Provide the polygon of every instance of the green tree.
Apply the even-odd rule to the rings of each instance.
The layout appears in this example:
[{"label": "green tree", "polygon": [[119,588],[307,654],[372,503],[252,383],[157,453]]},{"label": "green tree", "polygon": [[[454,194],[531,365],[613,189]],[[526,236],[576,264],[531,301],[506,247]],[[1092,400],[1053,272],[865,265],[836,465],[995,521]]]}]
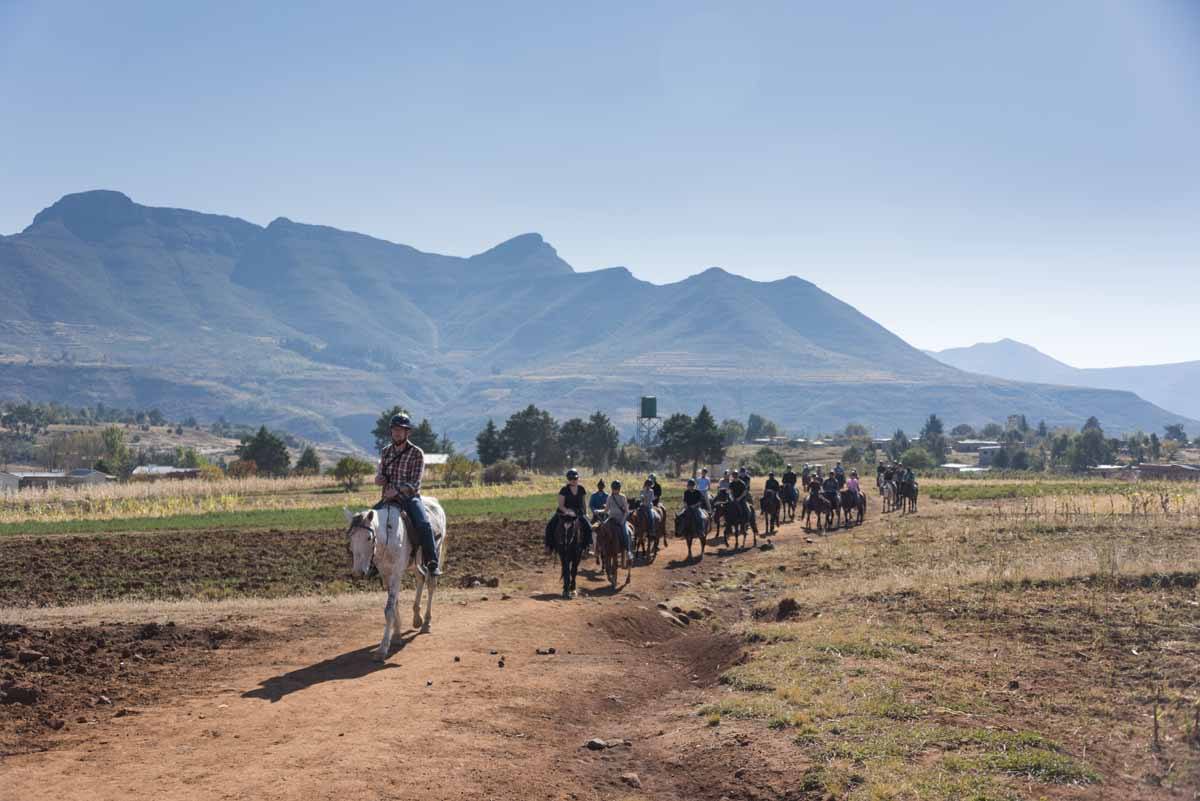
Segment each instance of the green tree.
[{"label": "green tree", "polygon": [[858,444],[853,444],[844,450],[841,459],[844,465],[854,465],[863,464],[865,454],[863,449]]},{"label": "green tree", "polygon": [[756,413],[749,414],[749,416],[746,428],[746,438],[752,441],[755,439],[767,437],[773,437],[778,435],[778,426],[772,421]]},{"label": "green tree", "polygon": [[936,463],[940,463],[948,449],[948,443],[944,433],[944,425],[935,413],[930,415],[921,430],[919,440],[924,449]]},{"label": "green tree", "polygon": [[670,463],[674,468],[674,473],[679,474],[683,462],[691,458],[692,452],[693,420],[689,415],[682,413],[674,413],[664,421],[659,432],[657,452],[660,458]]},{"label": "green tree", "polygon": [[431,423],[427,418],[423,418],[420,423],[411,430],[409,437],[410,442],[420,448],[425,452],[432,453],[438,452],[439,439]]},{"label": "green tree", "polygon": [[1148,440],[1143,432],[1137,431],[1127,436],[1124,445],[1130,456],[1132,463],[1139,464],[1144,460],[1147,446]]},{"label": "green tree", "polygon": [[490,417],[485,427],[476,437],[476,449],[480,462],[485,466],[491,465],[503,459],[508,455],[500,431]]},{"label": "green tree", "polygon": [[407,414],[407,411],[399,405],[395,405],[389,409],[382,411],[379,416],[372,431],[375,443],[376,450],[380,451],[389,444],[391,443],[390,426],[390,422],[393,416],[401,414]]},{"label": "green tree", "polygon": [[529,470],[548,470],[561,464],[561,456],[557,441],[558,433],[557,423],[549,413],[530,404],[527,408],[511,415],[506,422],[501,434],[506,450],[515,457],[519,464]]},{"label": "green tree", "polygon": [[887,447],[889,457],[894,461],[900,458],[904,452],[908,450],[910,446],[910,442],[903,429],[897,429],[894,433]]},{"label": "green tree", "polygon": [[785,460],[778,452],[768,446],[763,446],[754,452],[752,459],[752,463],[758,473],[779,472],[785,467]]},{"label": "green tree", "polygon": [[318,455],[315,449],[311,446],[306,446],[303,451],[297,462],[296,468],[296,472],[303,475],[318,475],[320,472],[320,463]]},{"label": "green tree", "polygon": [[980,432],[984,440],[998,441],[1004,432],[1004,428],[1000,425],[996,423],[987,423]]},{"label": "green tree", "polygon": [[1013,450],[1012,454],[1009,460],[1010,465],[1010,469],[1026,471],[1030,469],[1030,459],[1028,451],[1023,448],[1018,448]]},{"label": "green tree", "polygon": [[600,472],[616,460],[619,443],[619,433],[617,429],[611,422],[608,416],[601,411],[597,410],[588,418],[584,452],[584,461],[591,467],[594,472]]},{"label": "green tree", "polygon": [[1156,461],[1161,458],[1162,449],[1162,445],[1156,433],[1151,433],[1149,439],[1149,451],[1152,459]]},{"label": "green tree", "polygon": [[1098,419],[1094,416],[1090,416],[1082,427],[1081,433],[1091,430],[1095,430],[1102,431],[1102,428]]},{"label": "green tree", "polygon": [[707,405],[703,405],[692,422],[689,449],[692,462],[692,474],[695,475],[701,461],[710,464],[718,464],[724,460],[725,448],[721,431]]},{"label": "green tree", "polygon": [[744,440],[746,436],[746,428],[740,421],[733,419],[726,419],[719,425],[723,443],[727,448]]},{"label": "green tree", "polygon": [[1036,433],[1039,439],[1045,439],[1049,435],[1049,431],[1046,423],[1044,419],[1039,422]]},{"label": "green tree", "polygon": [[286,475],[290,464],[290,457],[282,439],[262,425],[255,435],[241,438],[241,443],[235,450],[240,459],[254,461],[258,474]]},{"label": "green tree", "polygon": [[928,469],[934,466],[934,463],[928,452],[918,445],[912,445],[903,451],[900,456],[900,460],[907,467],[915,469]]},{"label": "green tree", "polygon": [[[1102,430],[1097,427],[1091,427],[1079,434],[1072,442],[1066,457],[1072,470],[1081,472],[1090,467],[1111,462],[1112,456],[1108,441],[1104,438]],[[1154,438],[1152,434],[1152,446]]]},{"label": "green tree", "polygon": [[575,465],[582,464],[587,448],[588,430],[587,422],[580,418],[572,418],[562,423],[559,430],[559,442],[567,465]]},{"label": "green tree", "polygon": [[357,489],[361,484],[364,477],[375,472],[374,466],[370,463],[353,456],[346,456],[339,460],[333,470],[333,475],[343,486],[347,492]]},{"label": "green tree", "polygon": [[960,438],[974,438],[976,435],[974,428],[968,424],[960,424],[952,428],[950,434],[955,437]]},{"label": "green tree", "polygon": [[1188,440],[1183,423],[1174,423],[1164,427],[1165,432],[1164,439],[1174,441],[1178,443],[1182,446],[1186,447]]},{"label": "green tree", "polygon": [[131,469],[131,454],[125,442],[125,431],[118,426],[112,425],[104,428],[101,433],[104,447],[104,461],[107,468],[106,472],[114,474],[124,474]]},{"label": "green tree", "polygon": [[1001,448],[997,450],[992,458],[991,467],[998,469],[1008,469],[1010,466],[1010,452],[1008,448]]},{"label": "green tree", "polygon": [[850,439],[862,439],[870,437],[870,432],[864,425],[857,423],[848,423],[844,430],[844,436]]}]

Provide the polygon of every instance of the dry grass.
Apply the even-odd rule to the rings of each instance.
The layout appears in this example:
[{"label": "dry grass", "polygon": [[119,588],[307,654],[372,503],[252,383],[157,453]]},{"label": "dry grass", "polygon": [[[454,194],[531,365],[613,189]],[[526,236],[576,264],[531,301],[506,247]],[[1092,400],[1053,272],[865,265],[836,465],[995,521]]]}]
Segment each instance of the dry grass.
[{"label": "dry grass", "polygon": [[[313,476],[280,478],[255,477],[243,479],[137,482],[24,490],[17,494],[0,494],[0,524],[33,521],[52,522],[189,515],[258,510],[311,509],[340,505],[363,508],[378,499],[378,492],[372,484],[349,494],[330,478]],[[430,487],[426,492],[444,500],[461,500],[523,497],[557,491],[563,482],[558,476],[536,476],[516,484],[466,487]]]},{"label": "dry grass", "polygon": [[[1158,487],[1092,486],[999,501],[923,501],[920,514],[879,516],[876,503],[870,525],[837,534],[798,549],[778,549],[706,590],[716,593],[733,585],[754,587],[760,602],[753,617],[738,626],[754,656],[723,674],[724,693],[697,711],[713,726],[723,718],[752,718],[792,739],[816,765],[798,783],[815,797],[847,799],[1168,798],[1193,798],[1200,789],[1200,677],[1200,531],[1194,511],[1200,506],[1200,487],[1175,484],[1163,505]],[[797,603],[781,621],[778,602],[786,596]]]}]

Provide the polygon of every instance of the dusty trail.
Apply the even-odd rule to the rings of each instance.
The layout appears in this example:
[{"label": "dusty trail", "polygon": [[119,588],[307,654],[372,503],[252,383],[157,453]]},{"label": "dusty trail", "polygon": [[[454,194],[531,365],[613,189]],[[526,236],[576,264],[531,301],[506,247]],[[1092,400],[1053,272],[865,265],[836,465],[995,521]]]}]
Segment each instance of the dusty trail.
[{"label": "dusty trail", "polygon": [[[687,627],[666,620],[654,604],[681,591],[678,584],[754,563],[765,556],[752,550],[731,556],[708,555],[702,564],[680,565],[685,546],[674,541],[653,565],[634,569],[633,584],[611,596],[602,581],[581,579],[582,598],[567,603],[556,599],[557,569],[529,575],[528,590],[501,601],[499,589],[464,592],[435,606],[433,635],[404,632],[404,644],[382,665],[368,656],[382,630],[381,607],[374,595],[355,608],[329,609],[312,635],[263,647],[231,660],[228,676],[196,692],[76,735],[55,751],[9,757],[0,764],[0,797],[7,799],[311,799],[525,799],[778,797],[797,769],[796,756],[769,738],[754,739],[735,725],[708,729],[694,710],[739,652],[737,642],[699,621]],[[799,524],[786,526],[776,543],[781,550],[804,545]],[[732,594],[726,608],[715,611],[729,620],[748,612],[749,604]],[[593,736],[620,744],[600,752],[582,747]],[[750,766],[754,779],[733,773]],[[537,655],[538,649],[555,648],[554,655]]]}]

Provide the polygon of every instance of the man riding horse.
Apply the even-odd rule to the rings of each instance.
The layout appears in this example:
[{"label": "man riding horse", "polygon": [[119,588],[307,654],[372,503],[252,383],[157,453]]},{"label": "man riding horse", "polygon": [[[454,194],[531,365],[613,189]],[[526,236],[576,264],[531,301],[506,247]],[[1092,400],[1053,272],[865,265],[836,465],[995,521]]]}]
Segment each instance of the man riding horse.
[{"label": "man riding horse", "polygon": [[432,527],[420,497],[420,488],[424,465],[423,450],[408,440],[413,426],[407,414],[398,414],[391,417],[389,430],[392,443],[383,448],[374,483],[382,488],[382,498],[374,507],[378,510],[386,510],[389,506],[400,510],[409,517],[418,535],[422,561],[418,563],[418,570],[425,576],[441,576]]},{"label": "man riding horse", "polygon": [[749,478],[743,479],[740,472],[746,469],[742,467],[737,477],[730,482],[730,489],[731,503],[727,506],[727,510],[732,509],[732,514],[727,514],[727,519],[735,523],[748,522],[754,534],[758,534],[756,516],[750,497],[749,486]]}]

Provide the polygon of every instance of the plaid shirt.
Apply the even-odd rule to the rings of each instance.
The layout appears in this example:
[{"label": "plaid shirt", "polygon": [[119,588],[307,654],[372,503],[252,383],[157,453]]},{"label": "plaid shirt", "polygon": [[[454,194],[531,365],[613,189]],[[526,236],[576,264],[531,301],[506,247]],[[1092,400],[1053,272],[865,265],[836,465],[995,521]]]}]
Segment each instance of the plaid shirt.
[{"label": "plaid shirt", "polygon": [[381,489],[386,490],[389,486],[399,489],[405,484],[411,485],[414,494],[419,494],[424,465],[423,450],[409,442],[402,449],[398,449],[394,444],[390,444],[383,449],[377,475],[385,478],[387,483]]}]

